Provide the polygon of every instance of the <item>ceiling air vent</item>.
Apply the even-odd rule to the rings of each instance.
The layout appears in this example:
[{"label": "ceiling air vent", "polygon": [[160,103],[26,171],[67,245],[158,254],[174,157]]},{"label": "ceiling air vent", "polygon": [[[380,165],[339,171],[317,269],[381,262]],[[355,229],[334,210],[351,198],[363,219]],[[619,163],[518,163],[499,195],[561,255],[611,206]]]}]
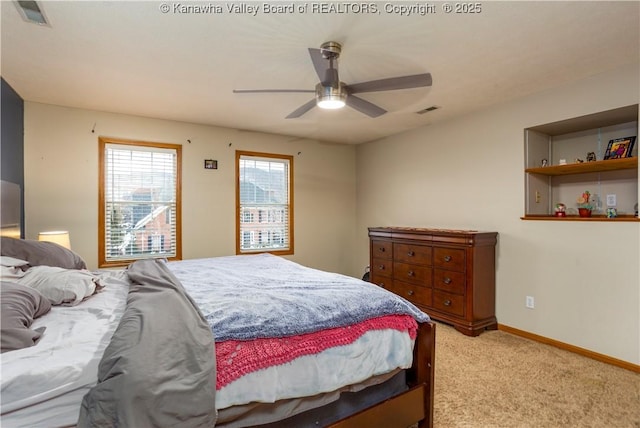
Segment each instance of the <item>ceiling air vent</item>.
[{"label": "ceiling air vent", "polygon": [[14,2],[19,12],[24,20],[28,22],[47,26],[49,25],[43,11],[38,2],[34,1],[20,1],[18,0]]},{"label": "ceiling air vent", "polygon": [[418,114],[424,114],[428,112],[430,112],[436,110],[440,108],[439,106],[431,106],[416,112]]}]

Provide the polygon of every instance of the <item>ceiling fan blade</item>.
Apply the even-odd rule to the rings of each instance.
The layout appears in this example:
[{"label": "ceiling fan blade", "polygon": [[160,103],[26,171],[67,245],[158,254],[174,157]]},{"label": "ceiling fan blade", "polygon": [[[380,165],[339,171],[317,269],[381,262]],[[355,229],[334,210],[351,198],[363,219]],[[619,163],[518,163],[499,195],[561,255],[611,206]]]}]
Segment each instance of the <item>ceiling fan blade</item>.
[{"label": "ceiling fan blade", "polygon": [[325,72],[328,67],[328,61],[324,57],[320,49],[312,48],[308,48],[309,53],[315,70],[317,74],[320,81],[323,81],[325,78]]},{"label": "ceiling fan blade", "polygon": [[316,105],[316,101],[315,98],[308,102],[298,108],[287,116],[286,115],[286,119],[298,118],[310,110]]},{"label": "ceiling fan blade", "polygon": [[234,88],[233,93],[313,93],[316,91],[314,90],[290,89],[268,89],[246,90],[235,90]]},{"label": "ceiling fan blade", "polygon": [[357,97],[353,95],[349,95],[346,99],[346,104],[351,107],[371,117],[377,117],[382,115],[386,113],[387,111],[361,98]]},{"label": "ceiling fan blade", "polygon": [[421,74],[397,77],[377,80],[348,85],[348,89],[350,93],[359,93],[384,91],[422,87],[432,85],[432,78],[430,73],[424,73],[426,74]]}]

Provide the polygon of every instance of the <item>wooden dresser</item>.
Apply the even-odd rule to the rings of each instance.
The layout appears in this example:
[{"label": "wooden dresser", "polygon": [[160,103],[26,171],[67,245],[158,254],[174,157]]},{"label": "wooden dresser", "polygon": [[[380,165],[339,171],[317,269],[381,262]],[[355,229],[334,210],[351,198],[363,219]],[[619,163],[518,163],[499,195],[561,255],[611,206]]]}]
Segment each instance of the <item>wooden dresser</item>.
[{"label": "wooden dresser", "polygon": [[497,329],[495,313],[495,248],[497,240],[497,232],[389,227],[369,228],[370,248],[370,277],[372,282],[407,299],[426,312],[432,319],[451,324],[459,331],[467,335],[476,336],[486,329]]}]

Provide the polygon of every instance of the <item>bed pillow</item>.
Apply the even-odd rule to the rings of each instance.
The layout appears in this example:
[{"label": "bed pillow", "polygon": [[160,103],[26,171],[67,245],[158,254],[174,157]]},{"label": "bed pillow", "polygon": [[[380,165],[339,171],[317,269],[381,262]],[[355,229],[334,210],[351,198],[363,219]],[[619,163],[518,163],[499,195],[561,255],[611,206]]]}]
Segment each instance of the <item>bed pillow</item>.
[{"label": "bed pillow", "polygon": [[0,237],[0,255],[28,261],[31,266],[38,266],[42,265],[58,267],[68,269],[86,269],[87,267],[85,262],[78,254],[55,243],[46,241],[25,240],[7,237]]},{"label": "bed pillow", "polygon": [[15,280],[20,278],[24,275],[24,271],[30,267],[27,261],[22,260],[11,257],[5,256],[0,256],[0,280],[5,281],[15,282]]},{"label": "bed pillow", "polygon": [[33,330],[29,328],[35,319],[47,313],[51,308],[49,301],[36,290],[20,284],[0,281],[0,313],[1,317],[0,346],[0,353],[25,348],[35,345],[44,331],[44,327]]},{"label": "bed pillow", "polygon": [[24,260],[18,259],[17,259],[13,257],[5,256],[0,256],[0,265],[6,267],[21,267],[29,264],[30,263]]},{"label": "bed pillow", "polygon": [[14,281],[20,284],[28,286],[35,289],[46,298],[53,305],[60,305],[73,306],[78,304],[90,296],[103,287],[98,276],[86,270],[65,269],[57,267],[45,266],[34,266],[27,270],[21,278]]}]

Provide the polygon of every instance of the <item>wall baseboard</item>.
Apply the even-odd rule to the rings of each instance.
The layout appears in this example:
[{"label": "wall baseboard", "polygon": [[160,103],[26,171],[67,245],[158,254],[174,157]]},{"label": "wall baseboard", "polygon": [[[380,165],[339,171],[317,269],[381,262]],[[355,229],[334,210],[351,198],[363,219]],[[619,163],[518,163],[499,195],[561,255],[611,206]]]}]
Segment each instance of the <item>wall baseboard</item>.
[{"label": "wall baseboard", "polygon": [[498,324],[498,330],[513,334],[525,338],[552,346],[578,354],[583,356],[632,371],[640,374],[640,365],[635,364],[608,356],[552,339],[508,326],[502,324]]}]

